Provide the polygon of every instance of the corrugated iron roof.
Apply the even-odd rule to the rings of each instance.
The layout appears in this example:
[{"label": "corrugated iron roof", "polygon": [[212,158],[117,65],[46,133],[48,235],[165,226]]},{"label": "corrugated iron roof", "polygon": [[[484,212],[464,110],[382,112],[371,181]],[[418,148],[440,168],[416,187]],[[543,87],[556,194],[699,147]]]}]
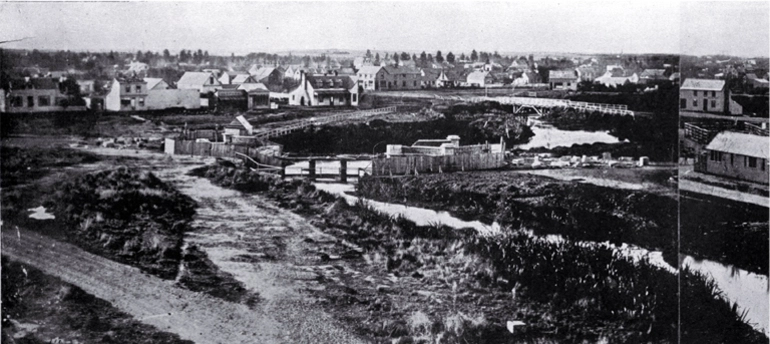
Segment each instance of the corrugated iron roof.
[{"label": "corrugated iron roof", "polygon": [[549,80],[554,79],[577,79],[576,71],[572,70],[552,70],[550,71],[549,72]]},{"label": "corrugated iron roof", "polygon": [[214,84],[220,84],[220,82],[216,79],[212,73],[198,72],[185,72],[176,85],[188,85],[201,86],[207,83],[210,77],[214,79]]},{"label": "corrugated iron roof", "polygon": [[711,150],[748,156],[766,159],[770,159],[770,137],[733,132],[721,132],[707,145],[706,149]]},{"label": "corrugated iron roof", "polygon": [[699,79],[689,78],[685,80],[680,89],[683,90],[699,90],[716,91],[720,91],[724,88],[725,84],[725,80],[703,79]]}]

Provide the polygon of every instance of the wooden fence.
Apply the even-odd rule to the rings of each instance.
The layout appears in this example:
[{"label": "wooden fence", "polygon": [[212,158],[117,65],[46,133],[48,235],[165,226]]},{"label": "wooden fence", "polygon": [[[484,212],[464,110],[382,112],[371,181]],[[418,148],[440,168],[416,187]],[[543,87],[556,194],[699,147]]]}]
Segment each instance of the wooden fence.
[{"label": "wooden fence", "polygon": [[381,114],[391,113],[396,111],[398,107],[392,106],[390,107],[359,111],[351,113],[343,113],[335,115],[321,117],[316,119],[310,119],[299,121],[295,123],[261,132],[254,133],[255,136],[261,139],[267,139],[288,134],[293,131],[312,126],[324,125],[339,121],[363,118]]},{"label": "wooden fence", "polygon": [[401,175],[419,173],[436,173],[456,171],[484,170],[500,168],[505,165],[504,153],[487,153],[483,154],[472,154],[437,156],[401,156],[386,158],[376,158],[372,160],[372,172],[374,176],[394,175]]},{"label": "wooden fence", "polygon": [[264,154],[266,147],[253,147],[221,143],[199,142],[183,140],[166,139],[164,151],[168,154],[177,155],[206,156],[240,158],[239,154],[245,155],[261,164],[273,166],[287,166],[292,162],[281,158]]}]

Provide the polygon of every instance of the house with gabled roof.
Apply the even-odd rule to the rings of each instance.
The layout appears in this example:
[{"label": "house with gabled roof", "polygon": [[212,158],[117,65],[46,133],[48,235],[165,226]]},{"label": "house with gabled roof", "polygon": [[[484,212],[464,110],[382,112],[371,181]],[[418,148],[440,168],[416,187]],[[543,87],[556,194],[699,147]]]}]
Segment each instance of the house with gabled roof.
[{"label": "house with gabled roof", "polygon": [[[5,112],[12,113],[53,112],[67,110],[59,104],[61,100],[66,99],[66,95],[61,92],[58,81],[51,78],[26,78],[24,79],[9,80],[10,90],[4,97],[5,107]],[[79,107],[71,107],[70,111],[76,109],[85,110],[85,107]],[[4,95],[0,92],[0,97]]]},{"label": "house with gabled roof", "polygon": [[578,72],[575,70],[569,69],[571,70],[553,70],[549,71],[549,81],[550,89],[555,90],[570,90],[575,91],[577,90],[577,86],[580,80],[578,76]]},{"label": "house with gabled roof", "polygon": [[177,89],[196,89],[201,93],[212,93],[223,88],[222,83],[217,79],[213,73],[197,72],[185,72],[177,83]]},{"label": "house with gabled roof", "polygon": [[282,84],[285,72],[282,67],[263,67],[255,69],[252,67],[249,72],[253,77],[256,82],[267,84]]},{"label": "house with gabled roof", "polygon": [[482,71],[476,70],[478,71],[474,71],[467,75],[466,80],[464,84],[470,87],[485,87],[493,83],[495,83],[495,79],[491,73],[487,71]]},{"label": "house with gabled roof", "polygon": [[706,112],[723,113],[727,111],[727,101],[728,91],[725,85],[725,80],[703,79],[688,78],[684,80],[680,88],[680,111],[697,111]]},{"label": "house with gabled roof", "polygon": [[706,146],[704,156],[700,157],[705,160],[705,172],[726,177],[765,184],[769,184],[768,162],[770,158],[770,137],[734,132],[721,132]]},{"label": "house with gabled roof", "polygon": [[359,97],[357,80],[353,77],[346,75],[310,75],[306,73],[301,74],[300,84],[289,92],[289,105],[308,106],[358,106]]},{"label": "house with gabled roof", "polygon": [[148,91],[149,90],[157,90],[168,89],[169,85],[161,78],[144,78],[144,80],[147,84]]},{"label": "house with gabled roof", "polygon": [[365,90],[380,90],[380,83],[377,81],[384,79],[384,73],[383,67],[379,66],[362,66],[357,72],[357,77],[359,85]]}]

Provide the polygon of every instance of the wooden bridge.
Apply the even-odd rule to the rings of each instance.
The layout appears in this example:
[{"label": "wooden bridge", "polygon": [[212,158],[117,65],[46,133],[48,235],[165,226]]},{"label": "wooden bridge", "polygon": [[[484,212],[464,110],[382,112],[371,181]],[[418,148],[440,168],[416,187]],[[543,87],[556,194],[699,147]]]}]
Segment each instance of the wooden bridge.
[{"label": "wooden bridge", "polygon": [[316,118],[308,119],[260,132],[253,133],[259,140],[267,140],[271,138],[285,135],[297,130],[303,129],[310,126],[317,125],[324,125],[346,120],[359,119],[377,115],[395,112],[398,107],[392,106],[390,107],[367,110],[350,113],[344,113]]},{"label": "wooden bridge", "polygon": [[526,109],[533,109],[538,116],[542,116],[544,110],[555,109],[573,109],[580,112],[598,112],[611,115],[628,116],[635,117],[635,112],[628,109],[627,105],[573,101],[566,99],[542,98],[507,96],[488,97],[484,96],[469,97],[455,96],[443,96],[435,94],[414,93],[402,92],[390,92],[386,93],[379,93],[378,96],[405,98],[415,98],[435,100],[465,102],[477,103],[482,102],[496,102],[508,105],[512,105],[514,109],[514,113],[520,113]]}]

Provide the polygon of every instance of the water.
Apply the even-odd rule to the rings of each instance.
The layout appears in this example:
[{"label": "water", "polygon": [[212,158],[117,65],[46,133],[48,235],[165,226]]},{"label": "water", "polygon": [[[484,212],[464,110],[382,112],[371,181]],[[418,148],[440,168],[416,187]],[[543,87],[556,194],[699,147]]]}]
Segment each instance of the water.
[{"label": "water", "polygon": [[[728,300],[738,303],[739,311],[747,310],[747,321],[756,329],[770,335],[768,330],[769,314],[769,288],[767,276],[758,275],[744,270],[707,260],[698,260],[687,255],[682,263],[713,278]],[[442,224],[455,228],[472,228],[484,235],[493,235],[501,232],[500,225],[496,222],[490,225],[477,221],[464,221],[453,216],[447,212],[376,201],[365,199],[370,206],[382,213],[394,216],[402,216],[414,222],[418,225]],[[672,273],[676,273],[677,269],[666,262],[660,251],[650,251],[634,245],[624,244],[618,246],[605,242],[580,242],[587,244],[599,245],[608,247],[636,261],[646,259],[652,264],[662,268]],[[328,183],[315,183],[318,189],[343,197],[350,204],[355,204],[359,198],[345,193],[354,191],[355,186],[350,184]],[[561,235],[545,235],[542,239],[552,242],[559,242],[565,240]],[[530,230],[529,235],[536,236]]]},{"label": "water", "polygon": [[607,143],[610,144],[624,142],[614,136],[610,135],[608,131],[599,131],[595,132],[587,131],[570,131],[557,129],[551,125],[538,121],[534,121],[531,129],[535,135],[528,143],[515,146],[514,148],[526,150],[541,147],[549,148],[562,147],[569,147],[575,144]]},{"label": "water", "polygon": [[739,312],[746,311],[748,322],[756,329],[770,336],[770,329],[768,325],[770,321],[770,301],[768,277],[709,260],[699,260],[689,256],[685,256],[681,264],[701,272],[714,279],[716,283],[730,302],[736,302],[739,306]]}]

